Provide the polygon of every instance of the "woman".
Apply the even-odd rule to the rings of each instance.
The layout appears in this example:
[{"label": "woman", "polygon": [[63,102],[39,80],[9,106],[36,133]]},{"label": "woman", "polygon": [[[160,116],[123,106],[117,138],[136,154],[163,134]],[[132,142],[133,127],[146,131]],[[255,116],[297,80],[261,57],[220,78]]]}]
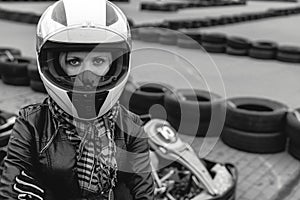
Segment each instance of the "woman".
[{"label": "woman", "polygon": [[104,0],[60,0],[48,8],[41,17],[37,29],[37,56],[39,72],[49,96],[43,103],[27,106],[21,110],[15,124],[8,147],[8,152],[4,167],[0,188],[0,199],[49,199],[53,200],[82,199],[153,199],[154,187],[149,160],[149,148],[146,134],[143,130],[139,118],[122,107],[118,101],[130,73],[130,57],[131,47],[130,32],[125,15],[113,4]]}]

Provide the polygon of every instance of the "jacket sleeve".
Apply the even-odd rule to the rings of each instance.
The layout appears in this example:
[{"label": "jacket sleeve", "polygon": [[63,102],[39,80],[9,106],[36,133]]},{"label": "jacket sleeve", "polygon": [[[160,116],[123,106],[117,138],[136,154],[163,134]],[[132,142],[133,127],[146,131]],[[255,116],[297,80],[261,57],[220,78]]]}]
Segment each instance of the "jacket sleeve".
[{"label": "jacket sleeve", "polygon": [[0,200],[8,200],[17,199],[17,193],[13,191],[12,187],[15,182],[15,177],[23,170],[30,172],[32,168],[32,143],[32,136],[30,132],[30,126],[25,119],[20,115],[16,120],[15,124],[12,131],[8,145],[7,156],[4,162],[4,166],[0,182]]},{"label": "jacket sleeve", "polygon": [[148,139],[144,130],[141,126],[138,126],[134,132],[137,133],[131,140],[130,144],[127,149],[129,154],[129,162],[132,172],[130,173],[130,177],[128,177],[128,186],[131,192],[131,194],[134,200],[154,200],[154,184],[153,180],[149,154],[149,148]]}]

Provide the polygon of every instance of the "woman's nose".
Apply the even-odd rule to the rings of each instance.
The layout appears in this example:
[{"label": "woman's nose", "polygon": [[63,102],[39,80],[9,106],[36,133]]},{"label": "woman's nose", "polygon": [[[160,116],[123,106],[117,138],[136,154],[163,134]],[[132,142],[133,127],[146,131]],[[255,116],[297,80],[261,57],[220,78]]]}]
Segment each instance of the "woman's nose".
[{"label": "woman's nose", "polygon": [[88,71],[90,71],[100,76],[104,75],[105,73],[105,71],[107,67],[106,65],[104,66],[105,65],[100,66],[94,65],[92,61],[88,60],[84,60],[82,64],[82,67],[81,72]]},{"label": "woman's nose", "polygon": [[99,81],[100,81],[100,77],[96,74],[89,70],[85,71],[84,71],[77,77],[82,81],[80,82],[84,85],[82,86],[88,87],[92,87],[98,85]]}]

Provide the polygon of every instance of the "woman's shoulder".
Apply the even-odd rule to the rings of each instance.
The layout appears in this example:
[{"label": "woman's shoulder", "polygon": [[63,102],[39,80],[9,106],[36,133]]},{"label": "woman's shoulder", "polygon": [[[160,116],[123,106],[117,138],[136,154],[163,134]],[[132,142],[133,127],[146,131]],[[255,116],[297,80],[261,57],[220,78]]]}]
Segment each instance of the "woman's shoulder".
[{"label": "woman's shoulder", "polygon": [[122,119],[123,121],[127,121],[132,123],[138,126],[142,126],[143,124],[143,123],[138,115],[130,111],[122,105],[120,105],[120,115],[119,115]]},{"label": "woman's shoulder", "polygon": [[26,120],[35,120],[48,111],[48,106],[47,101],[48,97],[46,97],[43,101],[39,103],[31,104],[21,108],[19,111],[19,118],[22,118]]},{"label": "woman's shoulder", "polygon": [[134,134],[132,133],[137,132],[142,128],[143,124],[139,116],[125,108],[123,105],[120,105],[119,115],[118,116],[117,121],[117,125],[120,129],[126,133]]}]

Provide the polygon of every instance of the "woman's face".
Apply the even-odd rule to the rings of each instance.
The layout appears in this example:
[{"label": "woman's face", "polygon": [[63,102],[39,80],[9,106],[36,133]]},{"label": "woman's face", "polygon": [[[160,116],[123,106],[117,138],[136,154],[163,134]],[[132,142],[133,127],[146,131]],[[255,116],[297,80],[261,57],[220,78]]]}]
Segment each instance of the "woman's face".
[{"label": "woman's face", "polygon": [[112,62],[112,57],[111,53],[105,52],[65,52],[61,53],[59,58],[62,68],[65,72],[67,75],[72,76],[77,75],[84,71],[88,71],[88,70],[98,75],[99,76],[104,76],[109,70],[110,66]]}]

